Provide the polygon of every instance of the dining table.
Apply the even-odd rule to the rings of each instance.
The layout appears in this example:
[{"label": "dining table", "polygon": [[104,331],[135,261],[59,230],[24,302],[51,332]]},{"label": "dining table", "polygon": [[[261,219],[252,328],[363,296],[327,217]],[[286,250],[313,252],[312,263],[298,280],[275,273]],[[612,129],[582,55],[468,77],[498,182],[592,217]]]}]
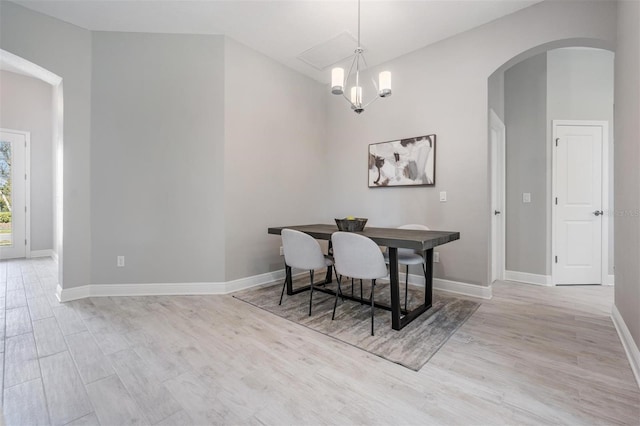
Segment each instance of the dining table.
[{"label": "dining table", "polygon": [[[392,324],[392,329],[400,330],[413,321],[432,306],[433,298],[433,248],[460,239],[460,233],[451,231],[423,230],[376,227],[366,227],[362,230],[355,233],[368,237],[380,246],[387,246],[389,258],[390,304],[375,301],[375,306],[391,312]],[[424,299],[420,305],[410,310],[403,309],[400,301],[398,255],[398,248],[404,248],[416,250],[424,256],[426,270]],[[283,229],[293,229],[310,235],[316,239],[328,241],[328,254],[332,255],[331,235],[339,230],[335,224],[310,224],[304,225],[269,227],[267,234],[280,235]],[[288,295],[292,295],[309,290],[311,286],[304,286],[294,289],[293,284],[292,271],[285,261],[286,283],[286,290]],[[340,297],[360,302],[368,303],[368,300],[342,292]],[[321,286],[332,282],[332,267],[328,266],[325,280],[317,285]],[[335,295],[335,291],[329,288],[313,286],[315,290]]]}]

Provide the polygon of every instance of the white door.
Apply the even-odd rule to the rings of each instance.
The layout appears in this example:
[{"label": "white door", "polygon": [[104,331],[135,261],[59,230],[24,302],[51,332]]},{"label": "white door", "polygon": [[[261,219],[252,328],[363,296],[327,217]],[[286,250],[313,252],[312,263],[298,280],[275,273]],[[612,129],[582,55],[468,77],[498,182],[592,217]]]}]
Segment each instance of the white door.
[{"label": "white door", "polygon": [[21,258],[26,256],[26,172],[27,162],[26,147],[29,133],[11,131],[0,129],[0,259]]},{"label": "white door", "polygon": [[555,229],[554,284],[602,284],[602,221],[603,209],[602,198],[603,127],[595,125],[555,125],[555,132],[555,198],[553,205],[555,210],[554,223]]},{"label": "white door", "polygon": [[506,133],[504,124],[493,110],[490,108],[489,127],[491,150],[491,200],[492,234],[491,238],[492,244],[492,255],[491,282],[498,280],[504,279],[504,269],[505,253],[504,249],[505,239],[505,208],[504,204],[505,184],[505,143]]}]

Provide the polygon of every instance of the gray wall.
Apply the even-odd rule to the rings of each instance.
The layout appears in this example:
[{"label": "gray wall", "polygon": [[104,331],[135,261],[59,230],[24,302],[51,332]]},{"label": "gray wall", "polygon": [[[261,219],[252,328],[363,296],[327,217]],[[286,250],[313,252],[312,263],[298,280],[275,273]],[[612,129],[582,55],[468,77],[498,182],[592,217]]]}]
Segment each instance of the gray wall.
[{"label": "gray wall", "polygon": [[[547,53],[534,56],[510,68],[504,73],[505,89],[506,161],[506,270],[538,274],[545,274],[548,254],[547,249],[547,210],[548,204],[547,181],[547,118],[546,113],[547,91]],[[531,193],[531,203],[523,203],[523,193]]]},{"label": "gray wall", "polygon": [[30,163],[31,207],[30,211],[31,251],[53,249],[53,192],[52,125],[53,121],[52,104],[52,86],[40,80],[26,76],[5,71],[0,71],[0,127],[5,128],[30,132]]},{"label": "gray wall", "polygon": [[331,198],[327,183],[332,173],[333,156],[328,156],[325,139],[325,114],[324,95],[326,87],[232,40],[226,39],[225,51],[225,175],[226,279],[230,280],[283,269],[283,259],[279,254],[280,238],[266,233],[268,226],[332,222],[335,211],[326,207]]},{"label": "gray wall", "polygon": [[[606,44],[613,45],[615,40],[615,2],[542,2],[501,19],[427,47],[375,68],[372,73],[386,68],[394,74],[394,95],[371,106],[368,111],[359,116],[351,112],[343,100],[328,94],[327,144],[329,148],[331,171],[329,182],[332,193],[332,213],[338,217],[347,214],[369,216],[371,225],[395,226],[405,223],[424,223],[434,228],[461,231],[461,240],[441,247],[441,262],[435,266],[435,276],[484,286],[488,285],[490,268],[489,237],[490,218],[487,121],[488,111],[488,78],[501,66],[522,53],[536,47],[562,39],[585,38],[604,40]],[[385,188],[367,189],[366,184],[366,152],[369,143],[419,135],[437,133],[436,188]],[[448,203],[439,203],[437,193],[444,190],[448,192]]]},{"label": "gray wall", "polygon": [[64,274],[64,289],[89,284],[91,273],[90,180],[91,160],[90,156],[91,88],[91,32],[27,9],[6,1],[0,1],[0,48],[32,62],[54,73],[63,78],[64,94],[64,189],[63,200],[64,216],[62,269]]},{"label": "gray wall", "polygon": [[640,175],[639,171],[640,155],[640,3],[636,1],[620,1],[618,5],[618,42],[615,61],[615,113],[616,117],[615,128],[616,139],[615,148],[615,198],[616,202],[615,251],[615,273],[616,277],[615,296],[615,304],[622,316],[637,346],[640,347],[640,254]]},{"label": "gray wall", "polygon": [[[91,187],[92,283],[167,283],[224,281],[224,210],[223,206],[224,134],[224,38],[220,36],[95,32],[93,36]],[[125,255],[125,268],[116,268],[116,255]]]}]

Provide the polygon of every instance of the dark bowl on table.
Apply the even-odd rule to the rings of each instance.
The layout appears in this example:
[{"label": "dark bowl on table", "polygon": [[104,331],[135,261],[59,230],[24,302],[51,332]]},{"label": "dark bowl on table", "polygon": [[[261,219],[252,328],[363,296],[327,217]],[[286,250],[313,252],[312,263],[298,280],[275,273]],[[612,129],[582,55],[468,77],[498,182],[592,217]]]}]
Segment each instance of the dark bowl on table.
[{"label": "dark bowl on table", "polygon": [[366,223],[368,219],[366,218],[362,218],[346,219],[348,218],[340,219],[335,218],[335,221],[337,226],[340,231],[352,232],[356,232],[363,231],[365,227]]}]

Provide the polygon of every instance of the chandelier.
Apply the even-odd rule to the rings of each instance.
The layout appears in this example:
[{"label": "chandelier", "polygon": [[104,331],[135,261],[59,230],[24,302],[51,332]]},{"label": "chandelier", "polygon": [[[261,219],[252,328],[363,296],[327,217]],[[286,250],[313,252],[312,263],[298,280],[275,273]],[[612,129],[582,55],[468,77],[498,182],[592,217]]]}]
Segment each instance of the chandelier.
[{"label": "chandelier", "polygon": [[[342,95],[350,104],[352,109],[359,114],[363,112],[365,108],[379,98],[383,98],[391,96],[392,92],[391,87],[391,73],[387,71],[380,72],[378,83],[372,77],[372,82],[376,92],[377,96],[373,98],[367,103],[363,103],[363,92],[361,84],[360,71],[368,67],[364,54],[364,50],[361,46],[360,41],[360,24],[361,20],[360,13],[360,0],[358,0],[358,23],[357,44],[349,71],[345,78],[344,68],[334,67],[331,72],[331,92],[335,95]],[[344,88],[350,80],[355,80],[355,85],[350,88],[350,95],[348,98],[344,92]]]}]

